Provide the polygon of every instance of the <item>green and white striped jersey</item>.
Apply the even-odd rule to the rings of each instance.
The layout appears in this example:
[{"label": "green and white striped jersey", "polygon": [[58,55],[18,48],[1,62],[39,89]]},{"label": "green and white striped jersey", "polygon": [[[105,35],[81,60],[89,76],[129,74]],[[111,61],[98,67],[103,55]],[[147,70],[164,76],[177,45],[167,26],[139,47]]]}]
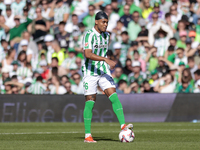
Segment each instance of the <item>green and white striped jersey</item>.
[{"label": "green and white striped jersey", "polygon": [[[108,46],[110,37],[109,33],[105,32],[101,33],[101,34],[96,31],[95,28],[91,28],[93,29],[87,31],[83,39],[83,49],[91,49],[93,53],[99,56],[106,57],[107,57]],[[102,61],[96,61],[88,59],[85,56],[84,58],[84,63],[82,67],[83,76],[89,75],[93,76],[97,75],[108,74],[110,75],[110,71],[109,66],[106,62]]]},{"label": "green and white striped jersey", "polygon": [[46,87],[41,83],[39,82],[37,82],[33,84],[28,88],[28,92],[32,94],[42,94],[46,91]]}]

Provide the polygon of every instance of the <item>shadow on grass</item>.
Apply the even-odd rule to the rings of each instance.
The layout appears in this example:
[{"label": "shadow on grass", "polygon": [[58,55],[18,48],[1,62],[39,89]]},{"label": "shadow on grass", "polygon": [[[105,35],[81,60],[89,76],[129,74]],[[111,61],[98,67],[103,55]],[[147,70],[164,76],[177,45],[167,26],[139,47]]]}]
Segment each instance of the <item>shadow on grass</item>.
[{"label": "shadow on grass", "polygon": [[[95,137],[94,135],[93,139],[97,141],[107,141],[120,142],[119,140],[115,140],[107,137]],[[83,137],[76,137],[79,139],[83,139]]]}]

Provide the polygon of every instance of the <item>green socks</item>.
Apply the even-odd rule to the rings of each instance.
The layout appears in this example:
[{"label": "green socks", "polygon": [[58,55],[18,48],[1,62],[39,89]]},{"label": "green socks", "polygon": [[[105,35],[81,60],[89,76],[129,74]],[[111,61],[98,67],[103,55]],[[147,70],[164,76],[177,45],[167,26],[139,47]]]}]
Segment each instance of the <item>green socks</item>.
[{"label": "green socks", "polygon": [[90,101],[86,101],[85,104],[85,106],[83,114],[84,119],[85,133],[91,133],[91,124],[92,116],[92,112],[94,105],[95,102],[91,100]]},{"label": "green socks", "polygon": [[123,108],[119,99],[117,95],[117,93],[113,93],[109,98],[112,104],[113,110],[117,117],[120,124],[121,125],[125,124],[125,120],[123,110]]}]

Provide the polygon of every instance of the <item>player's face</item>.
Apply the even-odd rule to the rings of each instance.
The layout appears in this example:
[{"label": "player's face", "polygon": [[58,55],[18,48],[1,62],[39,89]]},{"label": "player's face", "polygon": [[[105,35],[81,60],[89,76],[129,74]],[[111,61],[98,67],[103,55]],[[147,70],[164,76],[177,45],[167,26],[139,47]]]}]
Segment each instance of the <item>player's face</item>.
[{"label": "player's face", "polygon": [[101,20],[96,20],[96,23],[98,28],[100,32],[105,32],[107,28],[108,24],[108,19],[99,19]]}]

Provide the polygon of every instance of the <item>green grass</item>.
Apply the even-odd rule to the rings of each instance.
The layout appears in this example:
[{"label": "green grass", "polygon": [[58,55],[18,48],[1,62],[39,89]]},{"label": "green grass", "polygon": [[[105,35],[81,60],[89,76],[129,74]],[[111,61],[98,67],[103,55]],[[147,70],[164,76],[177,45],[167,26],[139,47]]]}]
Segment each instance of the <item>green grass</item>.
[{"label": "green grass", "polygon": [[160,150],[167,149],[171,150],[172,149],[176,150],[183,149],[189,150],[200,149],[200,123],[134,123],[134,132],[136,137],[133,143],[123,143],[119,142],[118,135],[120,131],[119,124],[117,123],[92,123],[92,131],[94,139],[98,141],[97,143],[84,143],[84,123],[0,123],[0,150],[5,150],[9,149],[16,150],[71,150],[123,150],[151,149],[153,150],[157,149]]}]

